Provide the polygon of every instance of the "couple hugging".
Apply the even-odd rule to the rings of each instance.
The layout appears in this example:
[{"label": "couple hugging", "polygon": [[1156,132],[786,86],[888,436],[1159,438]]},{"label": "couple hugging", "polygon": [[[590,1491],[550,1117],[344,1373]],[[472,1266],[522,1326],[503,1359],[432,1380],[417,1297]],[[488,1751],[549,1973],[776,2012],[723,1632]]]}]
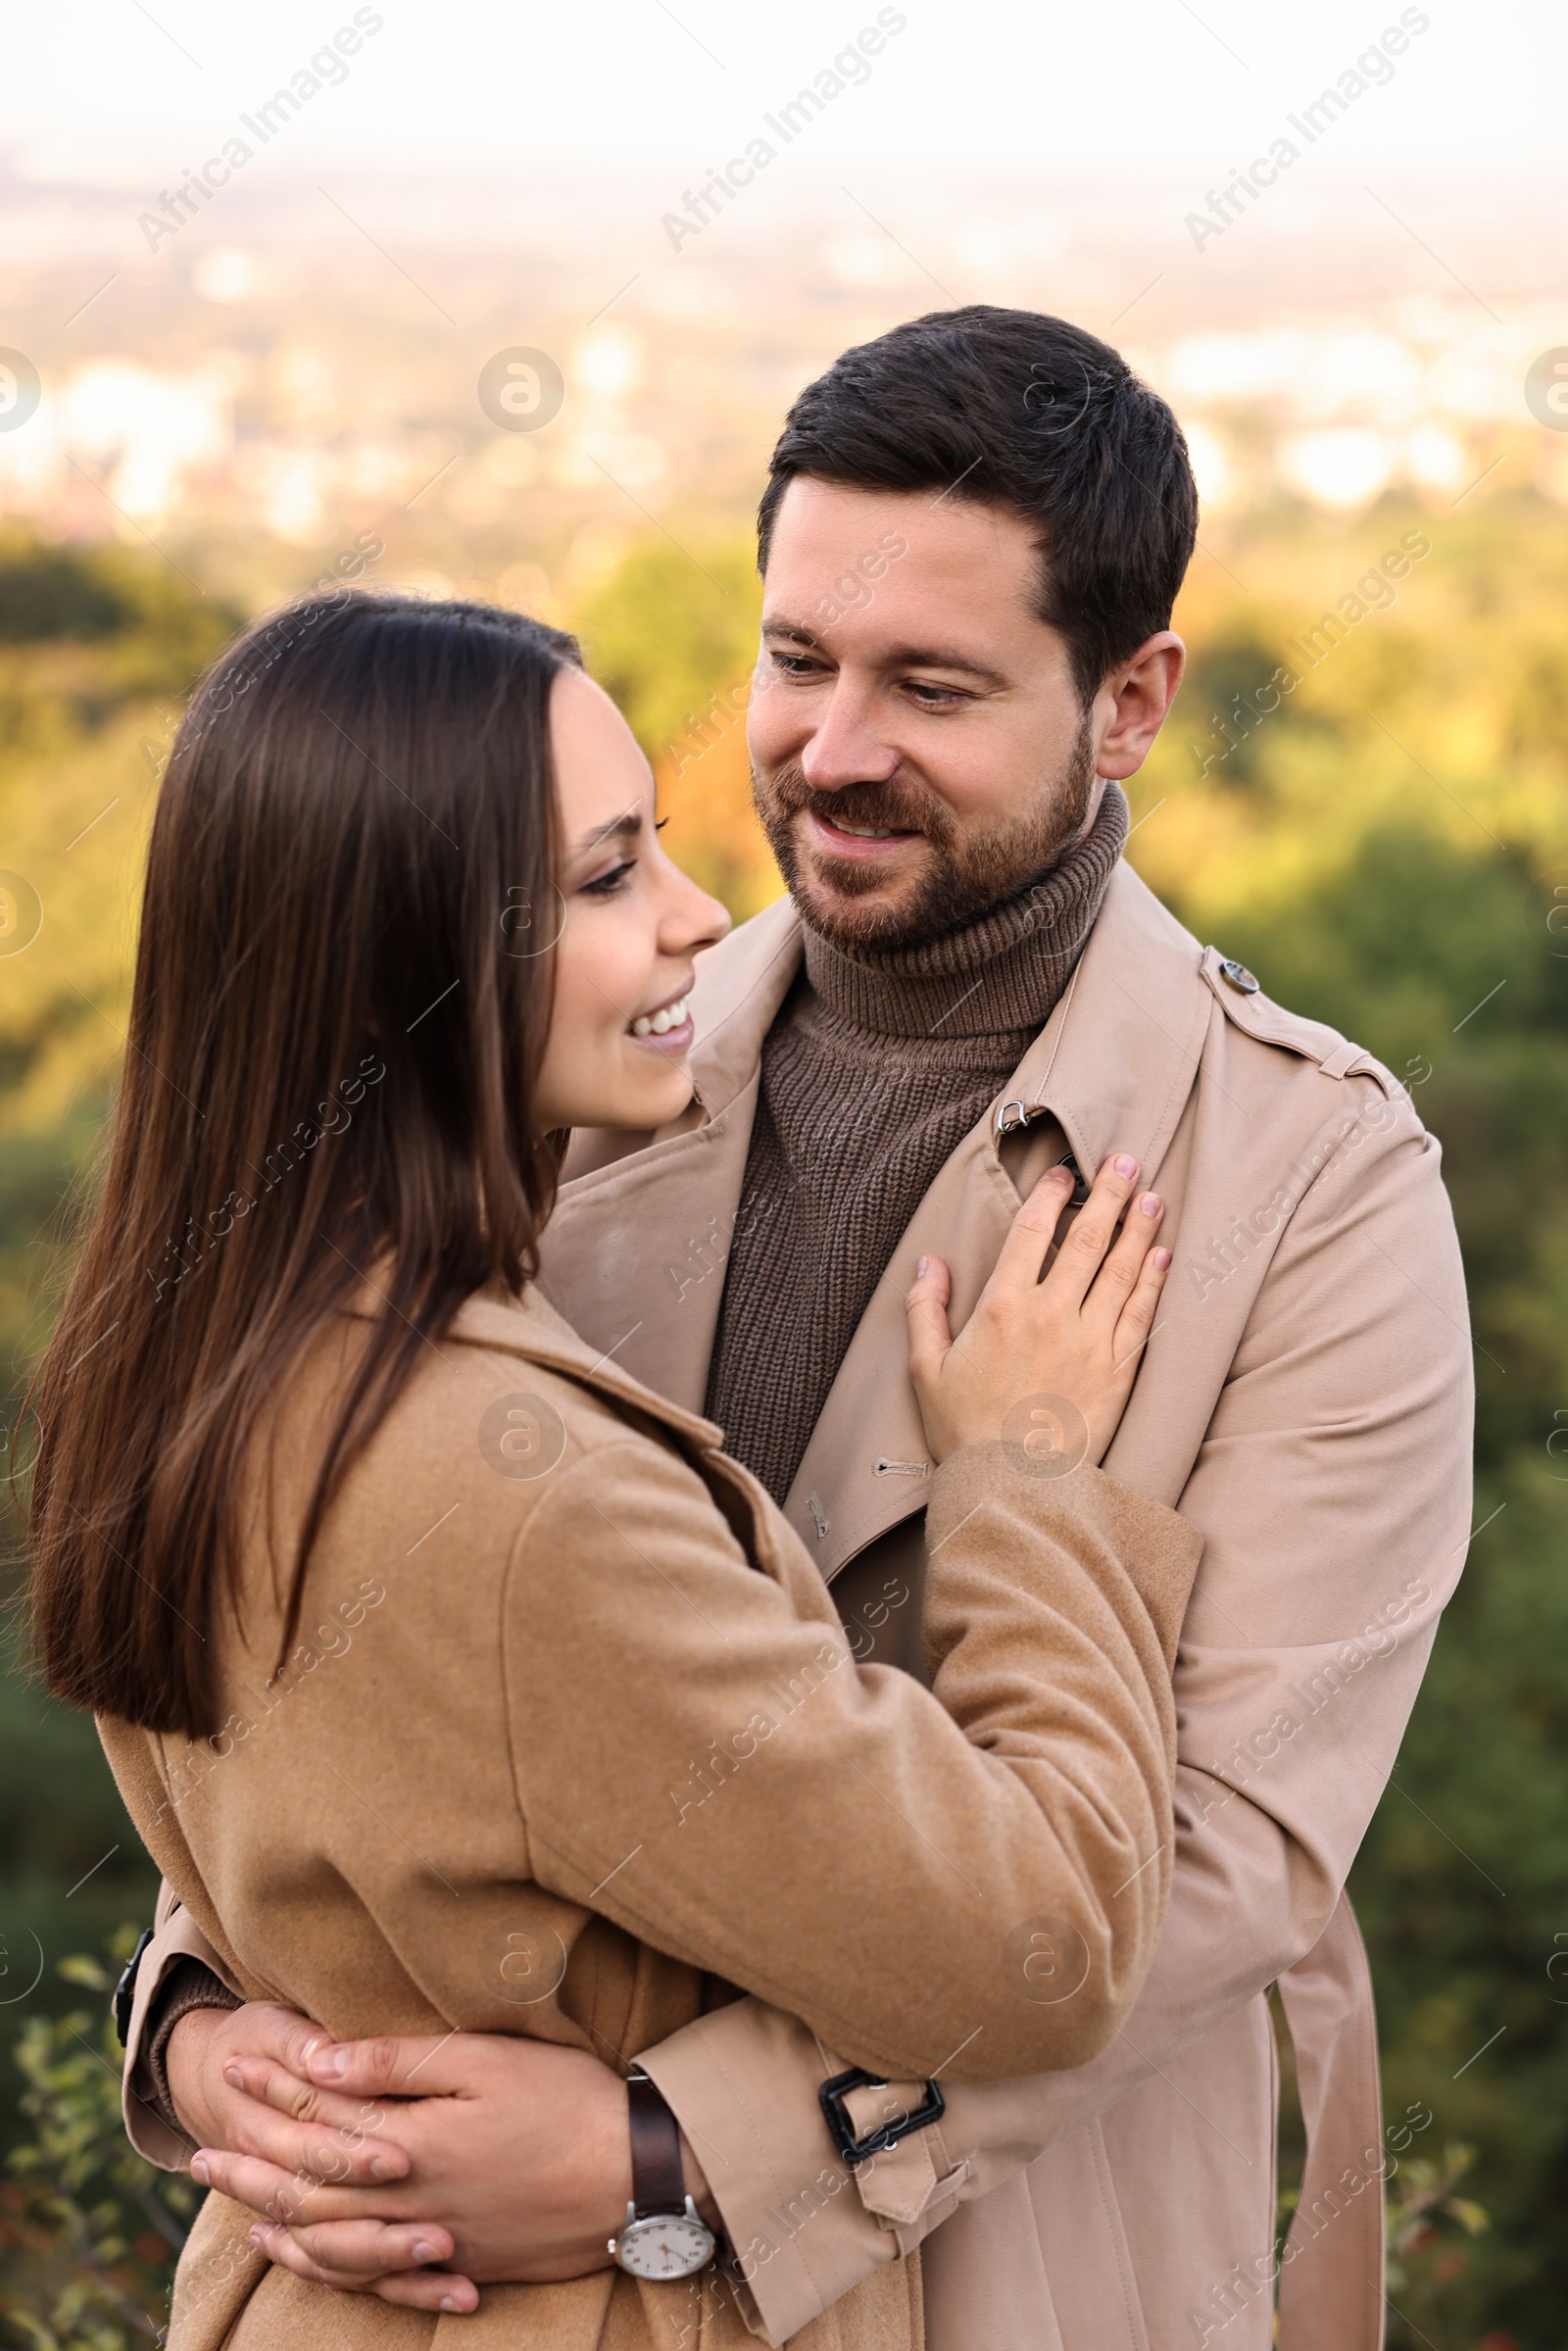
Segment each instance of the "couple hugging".
[{"label": "couple hugging", "polygon": [[[151,841],[126,1065],[107,1175],[37,1396],[43,1433],[32,1502],[35,1622],[53,1690],[94,1711],[126,1806],[167,1879],[155,1933],[122,1993],[130,2135],[209,2185],[174,2288],[173,2351],[338,2351],[429,2343],[570,2351],[798,2344],[815,2351],[1336,2351],[1381,2341],[1383,2133],[1368,1969],[1343,1884],[1391,1767],[1468,1533],[1466,1303],[1435,1145],[1385,1069],[1191,937],[1127,867],[1124,795],[1173,702],[1185,655],[1167,623],[1195,540],[1196,489],[1173,415],[1103,343],[1052,318],[977,307],[912,321],[841,358],[790,411],[760,511],[764,617],[749,724],[756,798],[789,895],[740,930],[662,853],[646,760],[567,636],[506,610],[358,592],[285,613],[265,668],[233,648],[199,688],[164,780]],[[1273,1984],[1293,2033],[1310,2149],[1298,2221],[1275,2247]],[[170,1233],[203,1238],[187,1273],[159,1287]]]}]

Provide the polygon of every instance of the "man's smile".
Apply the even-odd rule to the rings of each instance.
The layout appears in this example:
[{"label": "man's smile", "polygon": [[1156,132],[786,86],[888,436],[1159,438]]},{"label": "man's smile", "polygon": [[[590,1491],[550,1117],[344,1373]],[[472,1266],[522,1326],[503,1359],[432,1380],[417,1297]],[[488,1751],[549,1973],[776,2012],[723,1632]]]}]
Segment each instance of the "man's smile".
[{"label": "man's smile", "polygon": [[843,858],[873,860],[896,853],[906,844],[925,837],[917,830],[887,828],[858,825],[830,817],[813,808],[806,811],[817,846],[829,855]]}]

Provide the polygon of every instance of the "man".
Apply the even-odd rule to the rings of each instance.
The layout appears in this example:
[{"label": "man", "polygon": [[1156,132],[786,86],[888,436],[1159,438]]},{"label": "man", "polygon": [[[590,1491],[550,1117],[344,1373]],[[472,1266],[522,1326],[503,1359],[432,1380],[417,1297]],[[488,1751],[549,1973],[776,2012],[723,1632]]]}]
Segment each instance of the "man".
[{"label": "man", "polygon": [[[1193,1519],[1206,1545],[1175,1678],[1182,1737],[1173,1900],[1156,1963],[1127,2032],[1079,2073],[947,2091],[946,2112],[853,2164],[835,2154],[819,2093],[843,2064],[793,2020],[742,1998],[642,2056],[706,2173],[757,2331],[782,2342],[874,2267],[920,2247],[930,2351],[1161,2351],[1184,2340],[1254,2351],[1271,2342],[1276,2276],[1284,2351],[1374,2351],[1382,2335],[1382,2131],[1369,1981],[1343,1883],[1393,1761],[1468,1533],[1469,1364],[1462,1281],[1434,1145],[1396,1083],[1357,1047],[1268,1003],[1250,974],[1191,939],[1123,863],[1124,797],[1173,700],[1185,657],[1167,622],[1193,544],[1197,497],[1175,418],[1104,344],[1054,319],[977,307],[914,321],[841,359],[791,411],[760,510],[763,637],[749,723],[758,803],[791,894],[704,959],[693,1108],[658,1137],[577,1137],[542,1278],[585,1337],[675,1399],[707,1410],[779,1499],[824,1570],[860,1655],[919,1672],[925,1453],[906,1369],[902,1298],[924,1252],[950,1264],[956,1328],[982,1287],[1022,1189],[1068,1152],[1085,1173],[1124,1145],[1164,1197],[1175,1264],[1156,1331],[1105,1467]],[[583,2151],[605,2146],[619,2080],[553,2090],[523,2040],[361,2052],[336,2079],[348,2090],[439,2091],[384,2126],[416,2158],[409,2186],[333,2189],[307,2204],[332,2226],[267,2248],[334,2276],[446,2258],[445,2222],[487,2199],[519,2277],[605,2235]],[[302,2164],[345,2107],[297,2025],[179,2011],[223,1993],[186,1963],[151,2033],[184,2116],[208,2142]],[[1275,2050],[1265,1992],[1279,1982],[1311,2141],[1300,2208],[1282,2261],[1274,2257]],[[134,2068],[158,1971],[204,1947],[175,1912],[138,1989],[129,2080],[156,2099],[159,2071]],[[1067,1957],[1045,1933],[1018,1961],[1020,1997],[1071,1997]],[[926,2085],[887,2084],[840,2101],[856,2132],[920,2108]],[[280,2181],[267,2162],[214,2158],[212,2178],[261,2208]],[[717,1745],[670,1799],[694,1833],[726,1766]],[[1044,1468],[1071,1472],[1068,1434],[1048,1416],[1027,1435]],[[179,2141],[129,2099],[132,2134],[171,2161]],[[307,2129],[232,2092],[268,2088]]]}]

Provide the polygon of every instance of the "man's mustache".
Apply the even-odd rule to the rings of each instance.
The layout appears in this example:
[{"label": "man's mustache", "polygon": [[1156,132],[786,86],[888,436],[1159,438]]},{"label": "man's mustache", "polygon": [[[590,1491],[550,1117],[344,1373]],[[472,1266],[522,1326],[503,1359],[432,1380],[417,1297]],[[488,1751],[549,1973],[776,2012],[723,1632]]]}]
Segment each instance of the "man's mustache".
[{"label": "man's mustache", "polygon": [[883,781],[869,780],[828,790],[811,787],[797,763],[781,769],[763,786],[764,798],[775,813],[788,814],[813,808],[832,820],[872,829],[914,832],[941,842],[947,840],[952,828],[950,815],[934,796],[894,778]]}]

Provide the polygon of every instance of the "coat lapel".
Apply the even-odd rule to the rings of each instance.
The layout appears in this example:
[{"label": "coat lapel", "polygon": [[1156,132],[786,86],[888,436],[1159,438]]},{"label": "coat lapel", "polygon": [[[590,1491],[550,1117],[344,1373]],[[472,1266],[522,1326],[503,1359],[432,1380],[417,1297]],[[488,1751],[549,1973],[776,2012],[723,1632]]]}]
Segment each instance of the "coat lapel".
[{"label": "coat lapel", "polygon": [[953,1275],[950,1322],[961,1330],[987,1281],[1021,1197],[998,1151],[997,1113],[1016,1102],[1033,1120],[1048,1112],[1082,1171],[1091,1175],[1113,1150],[1130,1149],[1139,1156],[1146,1184],[1155,1176],[1192,1087],[1210,1006],[1196,944],[1130,869],[1121,864],[1066,993],[1002,1094],[939,1171],[882,1275],[823,1407],[784,1509],[827,1578],[867,1543],[924,1504],[928,1457],[907,1369],[904,1298],[921,1252],[941,1255]]},{"label": "coat lapel", "polygon": [[[821,1413],[784,1509],[827,1577],[887,1529],[925,1505],[926,1449],[907,1370],[903,1298],[923,1250],[943,1256],[953,1273],[952,1323],[960,1329],[988,1279],[1020,1196],[998,1151],[997,1111],[1015,1102],[1039,1124],[1047,1113],[1085,1173],[1117,1148],[1136,1151],[1147,1182],[1153,1179],[1192,1087],[1211,1000],[1201,984],[1198,947],[1125,863],[1118,866],[1069,988],[998,1100],[936,1174],[879,1282]],[[779,902],[700,961],[693,1006],[701,1040],[693,1057],[697,1111],[637,1149],[638,1138],[579,1138],[545,1244],[539,1287],[597,1354],[689,1411],[701,1413],[758,1095],[762,1043],[800,965],[800,924],[788,901]]]},{"label": "coat lapel", "polygon": [[801,954],[799,924],[787,900],[764,911],[718,950],[700,958],[692,1001],[699,1041],[691,1058],[698,1097],[692,1113],[651,1138],[601,1133],[575,1137],[558,1203],[544,1238],[538,1287],[593,1349],[691,1412],[702,1412],[727,1256],[734,1231],[759,1086],[762,1041],[795,976]]}]

